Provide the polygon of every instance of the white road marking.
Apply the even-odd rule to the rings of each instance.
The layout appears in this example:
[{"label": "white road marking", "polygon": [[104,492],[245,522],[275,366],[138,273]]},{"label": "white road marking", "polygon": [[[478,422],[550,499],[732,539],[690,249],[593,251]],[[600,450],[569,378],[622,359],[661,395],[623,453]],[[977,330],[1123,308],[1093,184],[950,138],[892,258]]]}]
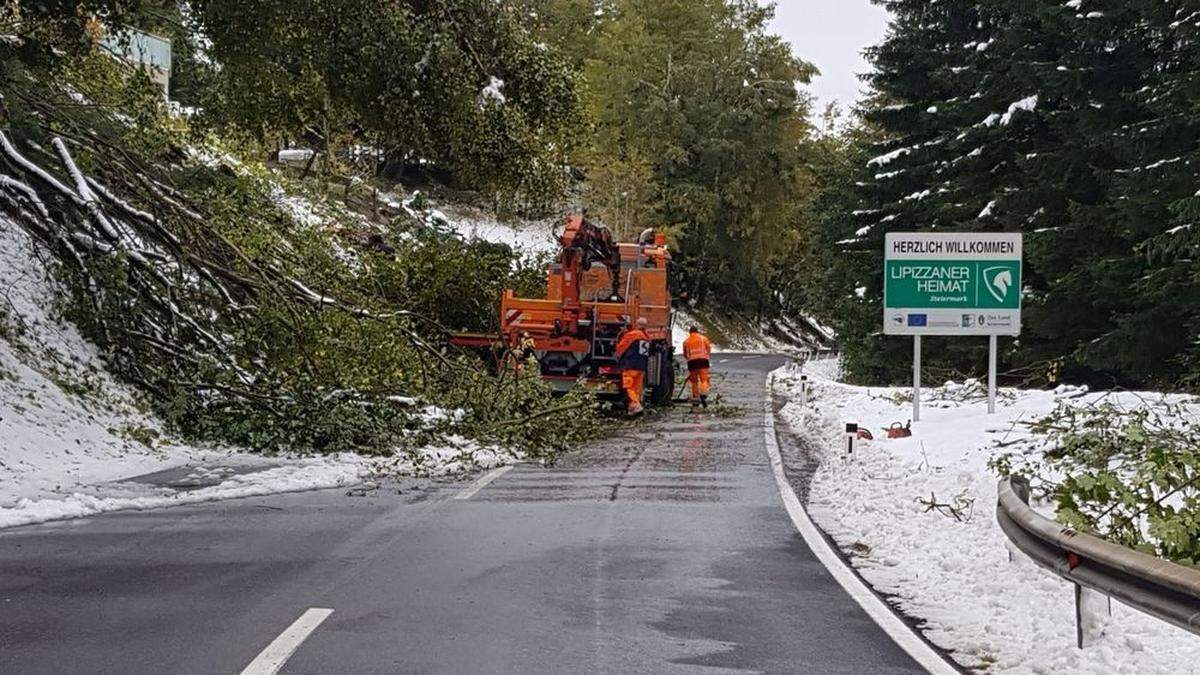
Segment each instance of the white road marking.
[{"label": "white road marking", "polygon": [[961,671],[946,661],[944,657],[916,635],[864,582],[860,577],[851,570],[830,546],[824,536],[807,515],[785,474],[775,432],[775,418],[772,402],[772,386],[775,375],[774,371],[767,378],[768,397],[765,404],[764,427],[764,438],[777,484],[785,507],[794,525],[815,555],[843,588],[887,635],[925,669],[934,675],[955,675]]},{"label": "white road marking", "polygon": [[309,608],[273,641],[242,671],[240,675],[273,675],[278,672],[300,645],[334,610],[319,608]]},{"label": "white road marking", "polygon": [[513,465],[508,465],[493,470],[485,474],[453,498],[456,500],[468,500],[489,484],[513,469]]},{"label": "white road marking", "polygon": [[725,363],[729,360],[727,359],[721,359],[717,361],[719,362],[717,363]]}]

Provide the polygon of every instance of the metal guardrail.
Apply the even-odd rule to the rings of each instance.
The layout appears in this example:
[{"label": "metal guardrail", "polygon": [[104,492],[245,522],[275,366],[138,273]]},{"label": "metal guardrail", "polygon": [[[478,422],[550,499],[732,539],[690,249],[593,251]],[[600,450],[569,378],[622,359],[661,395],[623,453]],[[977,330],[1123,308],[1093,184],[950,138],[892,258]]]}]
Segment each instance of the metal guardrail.
[{"label": "metal guardrail", "polygon": [[1001,528],[1014,545],[1038,564],[1075,585],[1077,644],[1082,649],[1084,641],[1083,590],[1090,589],[1138,610],[1200,635],[1200,569],[1190,568],[1130,549],[1072,529],[1043,516],[1029,507],[1029,483],[1017,476],[999,481],[997,519]]}]

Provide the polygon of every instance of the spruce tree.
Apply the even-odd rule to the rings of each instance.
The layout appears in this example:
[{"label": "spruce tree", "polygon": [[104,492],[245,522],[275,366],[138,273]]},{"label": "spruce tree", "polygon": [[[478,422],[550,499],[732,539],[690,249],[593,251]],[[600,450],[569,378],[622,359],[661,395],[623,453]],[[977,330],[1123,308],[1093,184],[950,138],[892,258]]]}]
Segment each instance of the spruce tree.
[{"label": "spruce tree", "polygon": [[1126,164],[1117,177],[1112,206],[1126,222],[1139,224],[1135,249],[1145,268],[1129,289],[1137,301],[1099,341],[1089,347],[1089,354],[1123,367],[1139,369],[1155,380],[1175,382],[1186,365],[1186,382],[1195,385],[1200,378],[1200,343],[1196,321],[1200,321],[1200,271],[1195,263],[1200,245],[1200,182],[1200,42],[1200,1],[1141,0],[1131,3],[1137,10],[1136,38],[1155,54],[1154,67],[1144,70],[1143,81],[1130,96],[1149,113],[1146,119],[1120,129],[1115,138]]}]

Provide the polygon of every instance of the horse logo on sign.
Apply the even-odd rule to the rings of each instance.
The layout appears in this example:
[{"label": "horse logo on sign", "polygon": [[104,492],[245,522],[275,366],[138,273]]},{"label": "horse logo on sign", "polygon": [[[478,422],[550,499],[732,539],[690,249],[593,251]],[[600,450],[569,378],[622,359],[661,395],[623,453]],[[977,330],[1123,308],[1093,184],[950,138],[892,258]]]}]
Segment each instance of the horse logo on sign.
[{"label": "horse logo on sign", "polygon": [[985,285],[990,294],[994,297],[997,302],[1004,303],[1014,282],[1012,273],[1010,269],[1006,267],[993,267],[983,270]]}]

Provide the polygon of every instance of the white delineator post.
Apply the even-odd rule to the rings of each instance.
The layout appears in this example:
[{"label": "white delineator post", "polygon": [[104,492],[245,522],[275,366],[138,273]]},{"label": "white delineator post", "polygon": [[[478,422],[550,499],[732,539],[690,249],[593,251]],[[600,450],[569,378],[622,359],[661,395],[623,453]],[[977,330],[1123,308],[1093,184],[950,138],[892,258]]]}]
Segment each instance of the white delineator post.
[{"label": "white delineator post", "polygon": [[803,406],[807,405],[808,395],[808,387],[809,387],[807,375],[800,375],[801,385],[801,405]]},{"label": "white delineator post", "polygon": [[997,362],[998,340],[997,335],[993,334],[989,336],[989,363],[988,386],[988,413],[993,415],[996,411],[996,396]]},{"label": "white delineator post", "polygon": [[913,389],[912,393],[913,405],[913,422],[920,421],[921,364],[921,335],[914,335],[913,350]]}]

